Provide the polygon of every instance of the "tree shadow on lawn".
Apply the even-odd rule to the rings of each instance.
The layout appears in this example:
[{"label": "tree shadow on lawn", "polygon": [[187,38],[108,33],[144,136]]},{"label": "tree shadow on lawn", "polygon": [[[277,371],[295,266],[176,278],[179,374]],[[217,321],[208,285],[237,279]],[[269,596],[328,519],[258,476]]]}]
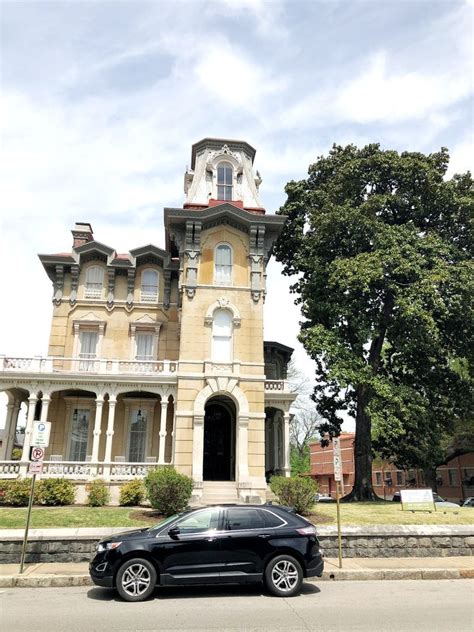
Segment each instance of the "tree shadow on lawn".
[{"label": "tree shadow on lawn", "polygon": [[[273,596],[264,588],[263,584],[256,583],[247,585],[237,584],[215,585],[189,586],[157,587],[152,596],[146,601],[176,599],[186,599],[242,597],[259,597],[278,598]],[[124,602],[114,589],[95,587],[87,591],[87,598],[95,600],[109,602],[113,601],[120,602]],[[313,584],[305,581],[302,586],[300,594],[290,599],[293,599],[319,593],[322,591]]]}]

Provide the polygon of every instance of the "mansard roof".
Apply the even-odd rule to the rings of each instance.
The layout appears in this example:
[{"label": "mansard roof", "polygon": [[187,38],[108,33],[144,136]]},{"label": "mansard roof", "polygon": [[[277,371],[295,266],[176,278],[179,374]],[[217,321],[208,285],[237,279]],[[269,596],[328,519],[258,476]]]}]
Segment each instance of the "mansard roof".
[{"label": "mansard roof", "polygon": [[262,225],[279,230],[284,224],[286,220],[286,216],[278,215],[269,215],[257,214],[238,207],[230,202],[224,202],[215,206],[202,209],[164,208],[164,219],[166,230],[172,225],[185,224],[187,220],[201,220],[203,230],[207,224],[218,222],[219,219],[232,218],[238,223],[247,231],[249,226],[255,224]]},{"label": "mansard roof", "polygon": [[192,145],[191,169],[195,168],[196,157],[198,152],[207,148],[214,150],[218,150],[222,149],[223,145],[227,145],[232,150],[242,150],[248,155],[253,165],[256,152],[254,148],[245,141],[237,140],[232,140],[220,138],[211,138],[207,137]]}]

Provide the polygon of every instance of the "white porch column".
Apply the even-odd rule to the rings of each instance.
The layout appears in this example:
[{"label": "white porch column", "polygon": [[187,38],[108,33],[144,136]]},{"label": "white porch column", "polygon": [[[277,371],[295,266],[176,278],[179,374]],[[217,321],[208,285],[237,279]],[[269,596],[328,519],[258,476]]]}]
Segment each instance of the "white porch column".
[{"label": "white porch column", "polygon": [[50,405],[51,398],[49,393],[44,393],[42,397],[42,403],[40,419],[42,421],[47,421],[48,419],[49,403]]},{"label": "white porch column", "polygon": [[248,416],[239,415],[238,418],[238,482],[248,482],[249,477],[248,466],[248,426],[249,420]]},{"label": "white porch column", "polygon": [[99,449],[101,430],[101,426],[103,406],[104,400],[102,395],[98,395],[96,398],[96,406],[94,427],[93,434],[92,454],[91,459],[92,463],[97,463],[99,456]]},{"label": "white porch column", "polygon": [[193,452],[192,475],[193,480],[197,483],[202,483],[203,479],[203,461],[204,439],[204,415],[194,415],[193,422]]},{"label": "white porch column", "polygon": [[172,438],[171,463],[172,464],[174,465],[175,461],[175,454],[176,432],[176,402],[174,399],[173,404],[173,411],[172,432],[171,434]]},{"label": "white porch column", "polygon": [[[15,445],[17,424],[18,424],[18,418],[21,407],[21,400],[16,400],[15,398],[14,404],[10,426],[8,433],[5,438],[6,453],[6,458],[11,459],[12,451]],[[5,431],[7,430],[5,427]]]},{"label": "white porch column", "polygon": [[107,423],[106,437],[105,454],[104,479],[110,479],[110,464],[112,456],[112,444],[114,432],[114,423],[116,403],[116,398],[114,395],[110,395],[109,398],[108,425]]},{"label": "white porch column", "polygon": [[275,411],[272,422],[273,438],[273,469],[275,470],[280,469],[280,460],[279,456],[280,452],[279,447],[279,427],[280,423],[279,412],[278,415]]},{"label": "white porch column", "polygon": [[284,413],[283,436],[283,470],[284,476],[289,477],[291,472],[290,461],[290,431],[289,427],[290,423],[290,415],[289,411]]},{"label": "white porch column", "polygon": [[[25,432],[24,442],[22,454],[22,461],[25,462],[29,461],[29,455],[31,442],[31,438],[35,413],[36,404],[38,399],[36,394],[29,396],[28,401],[28,405],[27,422]],[[25,476],[27,472],[27,467],[23,465],[20,469],[21,476]]]},{"label": "white porch column", "polygon": [[16,430],[16,423],[13,422],[14,416],[14,411],[16,400],[13,402],[9,402],[7,405],[7,410],[3,440],[0,449],[0,460],[9,460],[12,454],[9,452],[10,444],[9,440],[11,435],[12,427],[13,425]]},{"label": "white porch column", "polygon": [[159,432],[159,452],[158,465],[165,465],[165,456],[166,434],[167,412],[168,405],[168,401],[162,395],[161,404],[160,429]]}]

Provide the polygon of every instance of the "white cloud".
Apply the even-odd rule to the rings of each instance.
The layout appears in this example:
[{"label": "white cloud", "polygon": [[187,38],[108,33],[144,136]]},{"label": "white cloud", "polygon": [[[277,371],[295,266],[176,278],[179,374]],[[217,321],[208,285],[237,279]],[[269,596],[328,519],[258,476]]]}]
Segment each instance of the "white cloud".
[{"label": "white cloud", "polygon": [[382,51],[377,53],[368,60],[368,68],[352,81],[343,86],[336,101],[335,111],[342,119],[365,123],[376,121],[387,121],[391,123],[408,119],[419,119],[430,113],[436,113],[461,100],[471,93],[472,87],[470,77],[461,75],[425,74],[418,72],[397,72],[390,68],[386,51]]},{"label": "white cloud", "polygon": [[474,139],[472,133],[469,138],[453,147],[450,152],[450,162],[448,170],[448,177],[452,177],[456,173],[464,173],[469,170],[474,175]]},{"label": "white cloud", "polygon": [[275,78],[271,72],[259,66],[253,61],[248,60],[242,50],[234,49],[223,42],[206,46],[195,68],[195,73],[203,88],[210,94],[228,107],[254,109],[264,97],[283,90],[285,86],[284,78]]}]

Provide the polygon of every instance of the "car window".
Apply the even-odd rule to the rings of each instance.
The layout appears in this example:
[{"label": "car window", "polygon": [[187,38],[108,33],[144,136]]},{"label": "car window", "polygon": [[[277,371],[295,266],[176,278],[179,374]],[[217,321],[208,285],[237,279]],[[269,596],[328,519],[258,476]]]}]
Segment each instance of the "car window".
[{"label": "car window", "polygon": [[229,530],[256,529],[265,527],[265,524],[262,512],[257,509],[247,509],[233,508],[228,510],[228,514],[227,525]]},{"label": "car window", "polygon": [[180,530],[180,532],[184,534],[189,533],[198,533],[213,530],[218,530],[219,510],[215,508],[209,508],[198,512],[192,513],[175,524]]},{"label": "car window", "polygon": [[261,512],[264,518],[266,528],[274,528],[279,527],[285,524],[283,520],[272,512],[263,510]]}]

